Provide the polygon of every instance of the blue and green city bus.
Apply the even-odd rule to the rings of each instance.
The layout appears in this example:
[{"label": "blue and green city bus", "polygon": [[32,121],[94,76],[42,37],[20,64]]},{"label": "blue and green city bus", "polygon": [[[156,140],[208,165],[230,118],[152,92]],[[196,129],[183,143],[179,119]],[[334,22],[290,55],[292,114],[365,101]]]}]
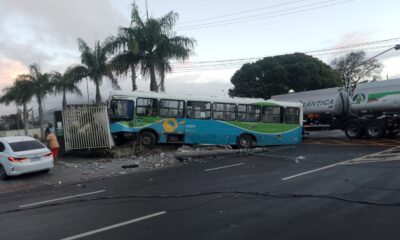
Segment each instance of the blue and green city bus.
[{"label": "blue and green city bus", "polygon": [[200,97],[149,92],[136,92],[115,91],[110,94],[109,105],[109,112],[111,124],[110,128],[112,134],[117,141],[127,137],[138,137],[143,145],[150,146],[159,143],[204,144],[210,144],[233,145],[245,148],[260,146],[294,144],[300,143],[302,138],[302,121],[303,111],[301,103],[293,103],[259,99],[239,98]]}]

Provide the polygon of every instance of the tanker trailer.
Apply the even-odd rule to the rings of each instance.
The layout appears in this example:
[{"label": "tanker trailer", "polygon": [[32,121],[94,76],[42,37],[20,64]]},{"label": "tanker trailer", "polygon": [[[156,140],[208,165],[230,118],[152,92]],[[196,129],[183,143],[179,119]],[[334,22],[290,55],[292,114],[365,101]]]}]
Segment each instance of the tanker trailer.
[{"label": "tanker trailer", "polygon": [[308,131],[326,130],[339,129],[345,120],[346,120],[350,110],[350,99],[346,91],[344,91],[338,88],[327,88],[329,89],[324,89],[301,92],[272,96],[271,99],[278,100],[282,100],[294,102],[300,102],[303,104],[304,118],[304,129]]},{"label": "tanker trailer", "polygon": [[360,138],[363,136],[376,139],[396,134],[400,128],[400,79],[393,79],[359,84],[354,92],[352,97],[348,98],[345,92],[337,88],[332,88],[302,92],[282,95],[272,96],[271,99],[302,102],[304,106],[304,125],[306,130],[315,129],[343,129],[348,138]]}]

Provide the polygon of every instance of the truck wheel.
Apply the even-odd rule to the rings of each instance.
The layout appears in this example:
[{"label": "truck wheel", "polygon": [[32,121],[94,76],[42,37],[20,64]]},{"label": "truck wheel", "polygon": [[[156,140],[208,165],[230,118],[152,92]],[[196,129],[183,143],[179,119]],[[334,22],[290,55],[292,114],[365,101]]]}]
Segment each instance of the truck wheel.
[{"label": "truck wheel", "polygon": [[358,124],[354,123],[350,123],[345,126],[345,132],[346,136],[350,139],[357,139],[361,138],[362,134],[362,130],[360,126]]},{"label": "truck wheel", "polygon": [[157,140],[156,136],[151,132],[149,131],[145,131],[141,133],[140,134],[141,140],[141,144],[147,147],[150,147],[156,145],[157,141]]},{"label": "truck wheel", "polygon": [[374,121],[367,123],[367,124],[364,131],[365,131],[365,135],[369,138],[374,139],[379,139],[383,137],[385,132],[385,130],[384,125],[379,122],[375,121]]},{"label": "truck wheel", "polygon": [[241,148],[251,148],[253,145],[253,141],[252,137],[246,134],[243,134],[239,136],[237,141],[237,145]]}]

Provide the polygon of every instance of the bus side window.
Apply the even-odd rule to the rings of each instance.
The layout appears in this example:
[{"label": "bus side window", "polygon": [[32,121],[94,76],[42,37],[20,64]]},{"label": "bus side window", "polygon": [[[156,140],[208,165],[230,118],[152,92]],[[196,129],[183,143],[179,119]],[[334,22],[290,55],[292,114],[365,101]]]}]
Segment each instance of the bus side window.
[{"label": "bus side window", "polygon": [[197,119],[210,119],[211,117],[211,104],[210,102],[192,101],[188,101],[187,104],[187,116],[188,118]]},{"label": "bus side window", "polygon": [[113,120],[132,120],[133,116],[134,102],[130,100],[124,100],[113,99],[110,103],[110,119]]},{"label": "bus side window", "polygon": [[154,117],[158,115],[158,101],[157,99],[149,98],[137,98],[136,108],[136,112],[137,116],[144,117]]},{"label": "bus side window", "polygon": [[299,108],[291,107],[287,107],[285,110],[285,123],[292,124],[299,124],[300,114],[299,115],[300,111]]},{"label": "bus side window", "polygon": [[218,120],[228,121],[232,121],[236,120],[236,104],[222,103],[213,103],[213,111],[212,115],[213,119]]},{"label": "bus side window", "polygon": [[159,101],[160,115],[160,117],[183,118],[184,116],[184,110],[185,102],[182,100],[177,100],[163,99]]},{"label": "bus side window", "polygon": [[241,104],[239,105],[238,106],[237,114],[237,118],[239,121],[254,122],[258,122],[260,119],[261,107],[257,105],[245,105]]},{"label": "bus side window", "polygon": [[282,115],[282,108],[278,106],[265,106],[263,107],[262,118],[262,122],[271,123],[282,123],[283,120]]}]

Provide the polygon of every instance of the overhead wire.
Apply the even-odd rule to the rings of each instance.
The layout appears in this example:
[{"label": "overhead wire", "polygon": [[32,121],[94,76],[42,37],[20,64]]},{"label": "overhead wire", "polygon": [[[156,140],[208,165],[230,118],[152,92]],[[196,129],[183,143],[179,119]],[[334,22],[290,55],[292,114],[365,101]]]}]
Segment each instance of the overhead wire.
[{"label": "overhead wire", "polygon": [[[243,64],[248,63],[252,60],[258,60],[268,56],[259,57],[236,59],[221,60],[211,61],[207,61],[191,62],[184,64],[176,65],[172,68],[174,73],[190,72],[199,71],[213,71],[217,70],[238,68],[242,66]],[[306,51],[302,53],[309,54],[316,56],[325,56],[342,54],[350,52],[356,50],[362,50],[368,52],[376,51],[388,48],[393,45],[386,44],[382,45],[382,43],[386,43],[390,41],[398,40],[399,38],[392,38],[394,39],[389,39],[366,43],[343,46],[334,48],[330,48],[318,50]],[[376,44],[381,44],[377,46]],[[287,52],[283,54],[288,54]]]},{"label": "overhead wire", "polygon": [[295,4],[301,2],[308,1],[310,0],[296,0],[294,1],[290,1],[279,4],[274,5],[270,5],[265,7],[253,9],[242,11],[236,12],[218,16],[210,17],[194,20],[192,20],[176,24],[179,26],[180,25],[186,25],[191,23],[208,21],[209,20],[223,18],[233,16],[241,15],[252,12],[263,11],[263,10],[275,8],[288,5]]},{"label": "overhead wire", "polygon": [[[238,18],[220,21],[216,21],[207,23],[199,24],[188,25],[188,26],[177,27],[177,30],[184,30],[182,31],[200,29],[213,27],[217,27],[235,24],[255,21],[283,16],[306,12],[319,9],[341,5],[352,2],[357,0],[347,0],[338,2],[334,2],[337,0],[326,0],[324,1],[312,4],[313,5],[322,5],[315,7],[311,7],[310,8],[311,4],[301,6],[289,9],[280,10],[273,13],[271,12],[267,14],[260,14],[243,18]],[[325,4],[329,2],[333,2],[334,3]]]}]

